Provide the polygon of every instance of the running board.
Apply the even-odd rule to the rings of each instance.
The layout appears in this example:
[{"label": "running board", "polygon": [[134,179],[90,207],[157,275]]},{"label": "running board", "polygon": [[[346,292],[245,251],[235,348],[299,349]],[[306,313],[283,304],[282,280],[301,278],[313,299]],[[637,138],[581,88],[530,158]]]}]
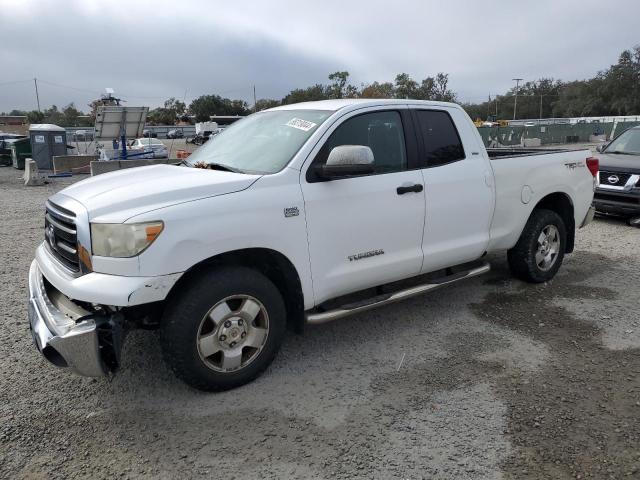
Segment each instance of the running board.
[{"label": "running board", "polygon": [[305,313],[306,323],[313,325],[326,323],[335,320],[351,315],[407,299],[458,281],[473,277],[486,273],[490,270],[490,266],[487,262],[482,265],[465,272],[460,272],[428,283],[416,286],[373,298],[371,302],[349,306],[347,305],[335,309],[322,312]]}]

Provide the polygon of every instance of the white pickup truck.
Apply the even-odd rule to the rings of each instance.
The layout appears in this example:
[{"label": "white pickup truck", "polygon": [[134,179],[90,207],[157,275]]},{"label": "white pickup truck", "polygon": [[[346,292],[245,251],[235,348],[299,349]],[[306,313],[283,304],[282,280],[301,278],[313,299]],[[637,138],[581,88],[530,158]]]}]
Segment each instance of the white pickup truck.
[{"label": "white pickup truck", "polygon": [[163,355],[177,376],[196,388],[213,391],[231,388],[252,380],[272,362],[287,328],[300,332],[305,324],[318,324],[389,303],[485,272],[490,268],[482,259],[488,251],[506,251],[513,275],[530,282],[550,281],[562,264],[564,254],[573,251],[575,230],[589,222],[598,162],[587,150],[485,150],[480,135],[466,113],[456,104],[406,100],[333,100],[283,106],[257,113],[234,124],[189,157],[189,164],[142,167],[93,177],[54,194],[46,203],[44,242],[38,247],[29,275],[29,318],[36,346],[50,362],[88,376],[110,375],[119,367],[124,334],[132,328],[159,328]]}]

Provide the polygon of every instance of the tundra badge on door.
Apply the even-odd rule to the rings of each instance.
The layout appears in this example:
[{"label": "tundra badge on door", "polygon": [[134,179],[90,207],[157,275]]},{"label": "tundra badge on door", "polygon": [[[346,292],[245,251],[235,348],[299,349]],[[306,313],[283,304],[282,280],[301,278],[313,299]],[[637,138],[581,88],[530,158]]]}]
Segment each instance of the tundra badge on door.
[{"label": "tundra badge on door", "polygon": [[348,258],[350,261],[354,261],[379,255],[383,255],[385,250],[381,249],[377,249],[370,251],[356,254],[352,255],[349,255]]}]

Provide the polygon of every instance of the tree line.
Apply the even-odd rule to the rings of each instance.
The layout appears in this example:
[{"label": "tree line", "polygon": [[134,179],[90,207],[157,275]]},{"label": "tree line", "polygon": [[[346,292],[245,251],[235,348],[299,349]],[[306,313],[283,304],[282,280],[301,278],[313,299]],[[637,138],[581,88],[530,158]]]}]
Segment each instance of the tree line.
[{"label": "tree line", "polygon": [[[214,94],[198,96],[189,105],[172,97],[165,101],[163,106],[150,110],[147,123],[171,125],[179,121],[207,121],[211,115],[243,115],[280,105],[309,101],[346,98],[386,98],[430,100],[456,102],[458,96],[449,88],[449,74],[441,72],[416,82],[407,72],[396,75],[394,81],[375,82],[356,86],[349,82],[349,71],[338,71],[328,75],[329,82],[293,89],[281,99],[261,98],[252,107],[245,100],[225,98]],[[517,118],[578,117],[585,116],[640,115],[640,45],[621,53],[616,64],[597,73],[593,78],[566,82],[551,78],[543,78],[533,81],[526,81],[517,91]],[[52,123],[64,126],[86,126],[93,125],[96,107],[102,102],[98,99],[90,103],[91,111],[87,116],[72,103],[60,110],[54,105],[42,112],[13,110],[8,115],[26,115],[29,123]],[[514,86],[507,92],[477,103],[462,103],[463,107],[473,119],[513,119],[516,90]]]},{"label": "tree line", "polygon": [[[582,117],[594,116],[640,115],[640,45],[632,49],[623,51],[619,57],[617,63],[604,70],[598,72],[593,78],[567,82],[545,77],[535,81],[528,81],[518,89],[516,118]],[[465,109],[473,119],[479,118],[484,119],[491,115],[499,119],[512,119],[514,112],[514,97],[516,92],[514,87],[504,94],[495,97],[484,102],[462,104]]]}]

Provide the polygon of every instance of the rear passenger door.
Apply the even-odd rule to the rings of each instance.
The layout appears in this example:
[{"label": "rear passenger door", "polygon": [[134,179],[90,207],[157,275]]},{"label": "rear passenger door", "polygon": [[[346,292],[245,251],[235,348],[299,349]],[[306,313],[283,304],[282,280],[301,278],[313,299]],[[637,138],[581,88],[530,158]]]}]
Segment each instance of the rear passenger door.
[{"label": "rear passenger door", "polygon": [[460,109],[412,109],[420,146],[419,159],[424,180],[426,200],[426,216],[423,239],[423,273],[477,259],[484,253],[488,244],[490,226],[494,205],[494,196],[489,165],[477,141],[477,132],[473,131],[474,126]]}]

